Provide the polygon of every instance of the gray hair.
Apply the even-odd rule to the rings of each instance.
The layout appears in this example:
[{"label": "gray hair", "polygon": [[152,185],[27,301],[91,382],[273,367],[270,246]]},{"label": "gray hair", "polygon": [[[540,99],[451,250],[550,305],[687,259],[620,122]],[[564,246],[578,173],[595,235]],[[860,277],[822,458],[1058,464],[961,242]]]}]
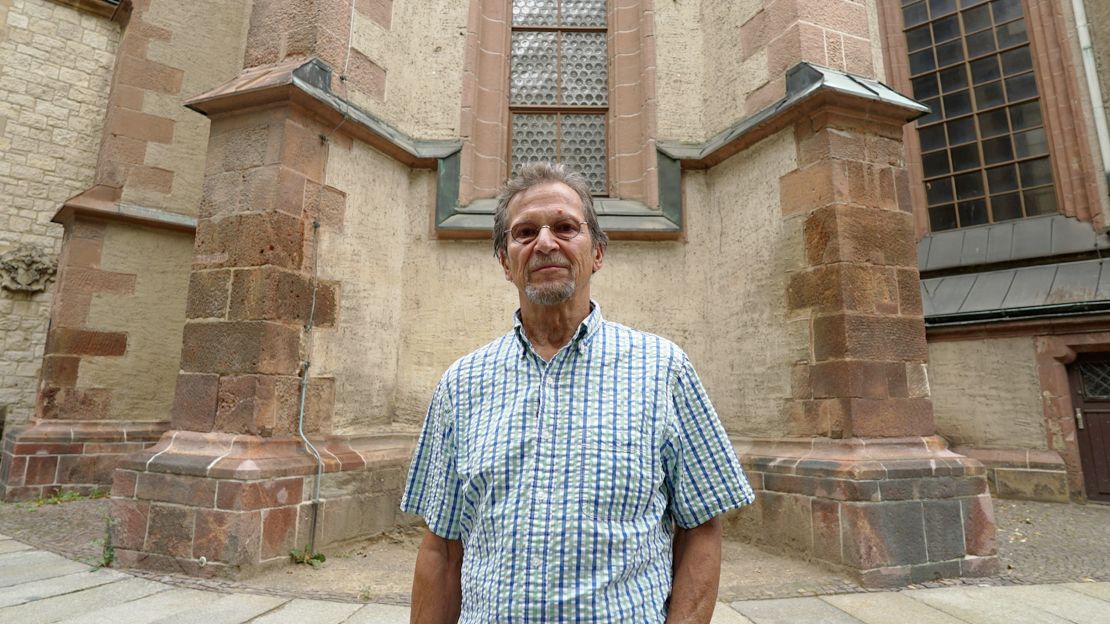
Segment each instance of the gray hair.
[{"label": "gray hair", "polygon": [[608,236],[600,227],[587,180],[582,174],[561,163],[536,162],[524,165],[516,176],[506,181],[498,196],[494,217],[493,239],[495,255],[499,255],[508,248],[508,206],[517,195],[540,184],[558,182],[570,187],[580,198],[589,232],[595,247],[607,248]]}]

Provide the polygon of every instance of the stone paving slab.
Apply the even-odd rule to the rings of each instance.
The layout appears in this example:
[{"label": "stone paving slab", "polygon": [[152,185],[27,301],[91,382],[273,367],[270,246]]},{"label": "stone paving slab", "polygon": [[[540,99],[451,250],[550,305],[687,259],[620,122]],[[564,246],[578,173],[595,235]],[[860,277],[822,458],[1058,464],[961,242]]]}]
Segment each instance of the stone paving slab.
[{"label": "stone paving slab", "polygon": [[904,593],[892,592],[847,594],[820,597],[824,601],[866,624],[887,624],[895,620],[915,624],[962,624],[963,621],[908,596]]},{"label": "stone paving slab", "polygon": [[16,622],[20,624],[35,624],[55,622],[93,610],[134,600],[170,589],[166,585],[143,579],[130,578],[92,588],[6,608],[0,609],[0,622]]},{"label": "stone paving slab", "polygon": [[985,588],[984,595],[997,597],[1001,600],[1011,600],[1044,611],[1073,622],[1110,622],[1110,602],[1070,589],[1061,585],[1047,585],[1045,586],[1018,586]]},{"label": "stone paving slab", "polygon": [[0,554],[4,554],[23,551],[32,550],[32,547],[15,540],[7,539],[0,539]]},{"label": "stone paving slab", "polygon": [[343,623],[346,624],[409,624],[410,608],[392,605],[376,604],[369,604],[362,607]]},{"label": "stone paving slab", "polygon": [[131,578],[123,573],[103,569],[95,571],[83,570],[67,575],[18,584],[0,589],[0,608],[8,607],[70,593]]},{"label": "stone paving slab", "polygon": [[[908,591],[903,593],[914,599],[933,607],[969,624],[1013,624],[1019,622],[1023,624],[1075,624],[1075,621],[1054,615],[1038,607],[1016,600],[1014,595],[1002,596],[988,592],[989,588],[964,588],[960,587]],[[1018,587],[1020,591],[1027,587]]]},{"label": "stone paving slab", "polygon": [[[207,594],[203,603],[192,610],[155,620],[156,624],[195,624],[199,622],[206,624],[241,624],[275,609],[288,602],[289,598],[249,594]],[[312,620],[306,620],[304,624],[308,624]]]},{"label": "stone paving slab", "polygon": [[36,580],[71,574],[80,571],[90,569],[85,565],[46,551],[30,550],[0,555],[0,588]]},{"label": "stone paving slab", "polygon": [[1105,601],[1110,602],[1110,583],[1072,583],[1061,585],[1061,586],[1099,599]]},{"label": "stone paving slab", "polygon": [[714,611],[710,624],[753,624],[750,619],[739,613],[726,604],[718,602]]},{"label": "stone paving slab", "polygon": [[363,606],[356,604],[332,602],[317,600],[294,599],[275,610],[267,613],[251,621],[251,624],[305,624],[310,622],[314,624],[341,624]]},{"label": "stone paving slab", "polygon": [[816,597],[744,601],[732,603],[731,607],[755,624],[862,624],[859,620]]},{"label": "stone paving slab", "polygon": [[72,618],[66,619],[67,624],[149,624],[167,616],[184,613],[211,599],[212,594],[200,590],[173,588],[137,599],[85,612]]}]

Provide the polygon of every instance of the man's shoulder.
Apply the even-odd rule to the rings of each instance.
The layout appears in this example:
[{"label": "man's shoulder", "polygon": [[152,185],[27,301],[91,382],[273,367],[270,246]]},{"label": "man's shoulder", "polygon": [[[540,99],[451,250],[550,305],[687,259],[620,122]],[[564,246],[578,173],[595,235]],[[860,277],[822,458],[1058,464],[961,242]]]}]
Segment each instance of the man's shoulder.
[{"label": "man's shoulder", "polygon": [[660,335],[630,327],[613,321],[605,320],[601,330],[604,334],[600,337],[606,346],[610,344],[617,348],[627,348],[634,352],[639,352],[648,357],[652,357],[675,362],[684,362],[687,358],[686,352],[674,342]]}]

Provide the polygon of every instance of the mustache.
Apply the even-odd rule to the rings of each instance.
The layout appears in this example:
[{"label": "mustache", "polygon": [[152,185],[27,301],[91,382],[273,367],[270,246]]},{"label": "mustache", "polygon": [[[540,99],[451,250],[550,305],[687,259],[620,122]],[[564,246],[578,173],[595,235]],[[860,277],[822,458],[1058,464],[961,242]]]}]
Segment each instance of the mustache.
[{"label": "mustache", "polygon": [[526,268],[530,271],[537,269],[543,266],[549,266],[553,265],[562,267],[569,268],[570,264],[568,259],[561,253],[556,253],[552,254],[536,254],[531,257]]}]

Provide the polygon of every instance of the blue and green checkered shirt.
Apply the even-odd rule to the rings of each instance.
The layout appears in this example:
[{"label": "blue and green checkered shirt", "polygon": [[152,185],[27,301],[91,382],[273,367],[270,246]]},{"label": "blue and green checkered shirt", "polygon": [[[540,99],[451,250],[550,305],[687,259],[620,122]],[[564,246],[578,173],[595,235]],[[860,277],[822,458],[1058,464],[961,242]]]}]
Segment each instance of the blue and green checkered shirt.
[{"label": "blue and green checkered shirt", "polygon": [[422,516],[433,534],[463,542],[461,623],[574,622],[664,623],[671,586],[673,525],[690,528],[754,499],[728,438],[686,354],[668,340],[604,320],[596,303],[572,340],[546,363],[532,349],[517,315],[513,331],[455,362],[443,376],[434,393],[410,470],[401,510]]}]

